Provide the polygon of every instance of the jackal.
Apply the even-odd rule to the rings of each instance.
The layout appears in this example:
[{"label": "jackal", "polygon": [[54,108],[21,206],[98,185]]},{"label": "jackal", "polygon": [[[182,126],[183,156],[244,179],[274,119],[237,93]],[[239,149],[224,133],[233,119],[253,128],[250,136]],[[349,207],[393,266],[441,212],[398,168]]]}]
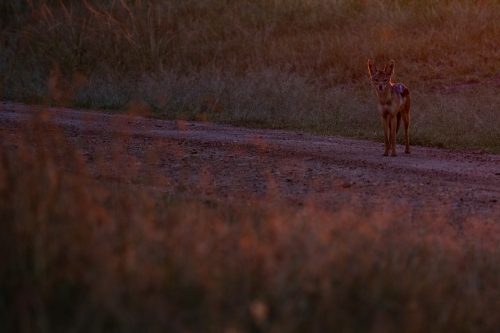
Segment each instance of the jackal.
[{"label": "jackal", "polygon": [[393,83],[391,79],[394,73],[394,62],[392,59],[389,64],[385,66],[383,70],[378,70],[376,66],[368,59],[368,71],[370,75],[371,82],[376,92],[378,99],[378,109],[382,120],[384,131],[384,141],[385,147],[384,156],[387,156],[391,149],[391,156],[396,156],[396,135],[399,129],[400,121],[403,117],[404,129],[405,153],[410,153],[409,140],[410,110],[410,96],[408,88],[403,83]]}]

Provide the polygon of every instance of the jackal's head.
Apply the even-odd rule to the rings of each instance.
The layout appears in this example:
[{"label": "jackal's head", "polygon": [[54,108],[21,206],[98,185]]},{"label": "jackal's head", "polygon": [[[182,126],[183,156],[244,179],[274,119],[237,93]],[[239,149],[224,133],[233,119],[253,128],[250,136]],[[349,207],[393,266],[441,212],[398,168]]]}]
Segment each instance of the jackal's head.
[{"label": "jackal's head", "polygon": [[372,84],[378,93],[384,92],[390,84],[392,76],[394,72],[394,60],[392,60],[385,66],[383,70],[379,70],[374,64],[372,64],[371,60],[368,60],[368,69],[370,76]]}]

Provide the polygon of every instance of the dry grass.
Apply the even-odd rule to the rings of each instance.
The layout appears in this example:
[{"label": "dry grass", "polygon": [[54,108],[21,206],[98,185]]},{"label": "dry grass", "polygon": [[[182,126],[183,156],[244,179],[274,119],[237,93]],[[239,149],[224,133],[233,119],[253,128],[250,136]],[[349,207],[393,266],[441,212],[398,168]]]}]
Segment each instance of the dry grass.
[{"label": "dry grass", "polygon": [[[42,119],[25,130],[25,137],[15,143],[8,134],[0,140],[0,331],[79,332],[193,331],[226,332],[422,331],[495,332],[500,325],[500,229],[495,221],[467,221],[460,228],[449,223],[446,212],[410,224],[401,222],[398,215],[374,211],[354,211],[348,206],[331,213],[308,207],[296,210],[279,201],[241,203],[202,198],[185,198],[181,192],[163,197],[140,187],[97,182],[87,168],[80,153]],[[366,58],[396,59],[398,77],[414,91],[414,143],[500,150],[497,89],[494,85],[499,68],[500,9],[498,1],[432,1],[282,0],[84,1],[12,0],[0,2],[0,98],[30,102],[121,109],[132,103],[146,103],[157,116],[219,121],[243,125],[288,128],[374,139],[382,138],[365,69]],[[492,82],[443,95],[439,87],[475,81]],[[107,167],[124,168],[119,156],[106,162]],[[131,178],[134,171],[125,169],[122,176]]]},{"label": "dry grass", "polygon": [[[413,138],[415,143],[452,147],[482,148],[499,152],[499,120],[494,109],[498,102],[498,86],[500,30],[500,6],[498,1],[420,1],[416,2],[379,0],[369,2],[357,0],[328,1],[324,0],[226,1],[222,0],[148,1],[83,1],[12,0],[1,3],[0,97],[6,99],[101,108],[125,109],[130,102],[147,101],[158,116],[229,122],[242,125],[289,128],[372,139],[381,137],[374,101],[366,76],[366,58],[374,58],[378,63],[395,58],[397,78],[406,83],[414,93],[415,132]],[[442,95],[443,87],[463,87]],[[462,83],[474,83],[476,88],[465,88]]]},{"label": "dry grass", "polygon": [[123,177],[132,181],[137,173],[133,163],[124,163],[120,154],[111,160],[103,154],[103,163],[95,159],[92,173],[77,150],[42,117],[28,126],[18,137],[3,133],[0,142],[0,252],[3,258],[0,267],[0,330],[7,332],[165,332],[318,332],[333,331],[348,332],[371,331],[398,332],[495,332],[500,324],[500,229],[495,221],[466,221],[460,227],[449,222],[447,212],[410,223],[402,221],[398,212],[360,211],[349,206],[333,211],[322,211],[310,206],[294,210],[280,201],[228,202],[207,198],[186,198],[179,192],[166,196],[135,186],[95,181],[93,174],[106,174],[106,168],[120,168]]}]

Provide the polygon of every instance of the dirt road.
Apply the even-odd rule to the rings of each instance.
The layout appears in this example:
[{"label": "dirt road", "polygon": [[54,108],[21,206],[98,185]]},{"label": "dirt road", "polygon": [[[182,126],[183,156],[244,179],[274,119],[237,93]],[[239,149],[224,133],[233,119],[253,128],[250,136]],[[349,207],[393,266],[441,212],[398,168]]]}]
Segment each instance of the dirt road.
[{"label": "dirt road", "polygon": [[68,139],[77,146],[96,179],[111,182],[122,182],[151,187],[168,192],[182,191],[204,196],[235,200],[255,198],[281,198],[292,206],[312,205],[328,209],[349,204],[363,209],[375,205],[386,211],[401,211],[402,217],[413,220],[422,214],[441,212],[459,221],[472,217],[500,220],[500,156],[481,152],[449,150],[414,146],[411,155],[403,154],[403,146],[398,146],[399,155],[395,157],[382,157],[382,143],[275,130],[249,129],[195,122],[170,121],[59,108],[41,108],[3,101],[0,105],[0,132],[5,141],[18,135],[21,129],[38,111],[45,111],[52,122],[62,129]]}]

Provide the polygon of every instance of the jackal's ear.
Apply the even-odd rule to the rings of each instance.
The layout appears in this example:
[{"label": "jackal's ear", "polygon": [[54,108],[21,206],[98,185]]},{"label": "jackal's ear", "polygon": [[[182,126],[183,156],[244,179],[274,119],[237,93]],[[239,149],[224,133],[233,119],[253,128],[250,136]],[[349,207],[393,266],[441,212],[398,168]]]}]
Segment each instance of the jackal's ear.
[{"label": "jackal's ear", "polygon": [[372,73],[376,71],[376,66],[373,64],[372,63],[370,59],[368,59],[367,65],[369,74],[370,74],[371,77],[372,75]]},{"label": "jackal's ear", "polygon": [[395,61],[393,60],[391,60],[387,66],[385,68],[385,73],[388,75],[392,75],[394,72]]}]

